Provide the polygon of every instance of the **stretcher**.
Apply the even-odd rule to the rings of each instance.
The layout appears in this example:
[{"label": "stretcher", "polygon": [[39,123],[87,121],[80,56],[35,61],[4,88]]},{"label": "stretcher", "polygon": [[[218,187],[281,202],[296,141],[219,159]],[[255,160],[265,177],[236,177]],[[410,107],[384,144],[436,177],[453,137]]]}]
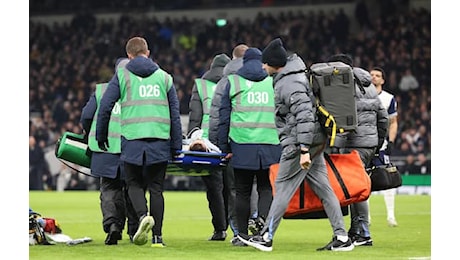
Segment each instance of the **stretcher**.
[{"label": "stretcher", "polygon": [[226,166],[228,162],[225,158],[226,154],[224,153],[208,152],[194,151],[184,150],[180,150],[174,158],[169,162],[167,172],[168,174],[177,175],[198,176],[202,176],[209,175],[209,170],[218,169]]},{"label": "stretcher", "polygon": [[[189,140],[184,140],[182,150],[177,151],[177,155],[170,161],[168,163],[167,173],[173,175],[198,176],[209,175],[209,170],[218,169],[226,166],[228,162],[224,157],[228,154],[216,152],[216,150],[200,151],[189,151]],[[91,157],[87,142],[83,135],[69,132],[65,132],[57,142],[56,145],[55,154],[58,159],[64,160],[63,163],[70,167],[65,161],[89,168],[91,164]]]}]

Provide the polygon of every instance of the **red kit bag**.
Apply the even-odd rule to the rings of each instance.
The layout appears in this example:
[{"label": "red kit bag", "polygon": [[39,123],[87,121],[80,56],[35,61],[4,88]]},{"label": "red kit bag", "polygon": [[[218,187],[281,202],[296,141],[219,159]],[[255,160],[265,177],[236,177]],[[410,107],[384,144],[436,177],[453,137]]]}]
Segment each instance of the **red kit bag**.
[{"label": "red kit bag", "polygon": [[[324,153],[330,183],[339,201],[342,208],[342,212],[348,214],[347,206],[353,203],[364,201],[371,195],[371,180],[362,164],[361,160],[357,151],[353,150],[350,154],[330,154]],[[327,218],[324,213],[324,209],[321,201],[309,186],[305,179],[296,191],[291,199],[283,218],[304,219]],[[275,195],[275,180],[278,173],[279,164],[273,164],[270,168],[270,180],[273,190],[273,195]]]}]

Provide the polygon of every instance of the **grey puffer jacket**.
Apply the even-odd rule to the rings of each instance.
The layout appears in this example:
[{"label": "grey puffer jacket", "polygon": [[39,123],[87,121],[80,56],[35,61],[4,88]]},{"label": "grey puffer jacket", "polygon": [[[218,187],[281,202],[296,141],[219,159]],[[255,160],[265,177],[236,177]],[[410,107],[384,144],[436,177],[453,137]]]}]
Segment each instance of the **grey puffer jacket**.
[{"label": "grey puffer jacket", "polygon": [[294,145],[296,150],[300,148],[300,144],[310,147],[316,147],[324,144],[326,140],[326,136],[319,123],[316,114],[315,99],[305,74],[306,65],[300,57],[294,53],[289,56],[286,64],[282,71],[274,76],[275,106],[275,121],[278,131],[280,141],[283,148]]},{"label": "grey puffer jacket", "polygon": [[378,97],[377,91],[375,87],[371,82],[371,76],[369,72],[361,68],[354,67],[353,70],[355,77],[359,79],[365,91],[364,95],[357,83],[355,86],[355,98],[357,110],[357,117],[358,124],[356,132],[351,132],[337,137],[343,140],[338,141],[341,147],[356,148],[378,148],[382,145],[388,130],[389,118],[386,110]]}]

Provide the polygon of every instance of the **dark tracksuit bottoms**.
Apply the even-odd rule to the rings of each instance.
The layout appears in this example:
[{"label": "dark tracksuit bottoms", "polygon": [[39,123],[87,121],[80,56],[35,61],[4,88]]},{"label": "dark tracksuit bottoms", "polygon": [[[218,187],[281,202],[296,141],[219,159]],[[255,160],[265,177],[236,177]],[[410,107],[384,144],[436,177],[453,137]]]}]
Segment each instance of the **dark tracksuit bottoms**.
[{"label": "dark tracksuit bottoms", "polygon": [[[357,234],[363,237],[370,237],[369,222],[369,208],[368,199],[361,202],[354,203],[350,205],[350,216],[351,220],[350,233]],[[357,150],[359,154],[365,168],[371,161],[374,158],[375,150],[374,148],[341,148],[339,153],[349,153],[353,150]]]},{"label": "dark tracksuit bottoms", "polygon": [[118,170],[116,179],[105,177],[100,177],[100,205],[103,217],[103,226],[104,232],[109,233],[111,224],[115,223],[121,230],[124,229],[126,216],[128,219],[128,228],[127,233],[133,236],[137,230],[138,226],[138,217],[134,215],[134,210],[131,202],[127,194],[126,184],[125,181],[120,178],[120,170]]},{"label": "dark tracksuit bottoms", "polygon": [[224,171],[224,197],[227,220],[228,220],[228,225],[231,229],[235,238],[238,234],[238,229],[236,217],[236,212],[235,205],[236,195],[235,184],[234,171],[232,166],[228,165]]},{"label": "dark tracksuit bottoms", "polygon": [[[164,215],[164,196],[163,198],[164,181],[166,172],[167,162],[143,166],[124,162],[125,166],[126,181],[128,186],[128,193],[138,218],[150,212],[150,215],[154,218],[153,235],[160,236],[162,235],[162,226]],[[145,193],[146,189],[149,193],[150,197],[150,211],[147,207],[147,203]],[[149,184],[145,188],[145,183]]]},{"label": "dark tracksuit bottoms", "polygon": [[220,170],[210,170],[210,175],[202,176],[202,179],[206,187],[206,194],[208,202],[208,206],[212,216],[212,222],[215,232],[222,231],[226,231],[227,227],[227,219],[225,203],[224,196],[224,182],[223,170],[219,169]]},{"label": "dark tracksuit bottoms", "polygon": [[269,178],[269,169],[250,170],[234,168],[234,173],[236,192],[236,204],[235,202],[238,232],[244,234],[248,234],[248,221],[251,217],[251,197],[254,181],[254,177],[256,177],[257,183],[257,191],[259,195],[258,208],[258,212],[259,216],[265,219],[267,216],[273,198],[271,185]]}]

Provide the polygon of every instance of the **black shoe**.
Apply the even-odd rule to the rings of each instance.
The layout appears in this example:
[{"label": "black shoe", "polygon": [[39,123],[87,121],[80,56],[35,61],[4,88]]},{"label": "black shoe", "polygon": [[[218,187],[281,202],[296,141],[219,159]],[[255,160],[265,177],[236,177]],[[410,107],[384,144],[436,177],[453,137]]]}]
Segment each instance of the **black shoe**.
[{"label": "black shoe", "polygon": [[111,224],[109,233],[108,233],[104,243],[107,245],[116,245],[118,244],[118,240],[121,240],[121,236],[122,237],[120,229],[115,225],[117,224]]},{"label": "black shoe", "polygon": [[133,237],[135,236],[130,234],[129,237],[130,243],[133,243]]},{"label": "black shoe", "polygon": [[250,236],[245,234],[238,234],[238,238],[245,244],[253,247],[262,251],[266,251],[267,252],[272,251],[272,240],[268,239],[268,232],[263,235]]},{"label": "black shoe", "polygon": [[256,230],[257,234],[260,234],[260,231],[261,233],[265,225],[265,219],[262,217],[258,217],[255,222],[256,224]]},{"label": "black shoe", "polygon": [[259,217],[255,219],[252,219],[254,218],[249,219],[248,224],[248,229],[251,233],[253,235],[259,235],[259,234],[262,230],[265,224],[265,222],[264,218],[260,217]]},{"label": "black shoe", "polygon": [[250,220],[249,218],[248,225],[248,229],[251,233],[253,235],[257,235],[259,231],[257,228],[256,221],[256,219],[251,218]]},{"label": "black shoe", "polygon": [[371,237],[364,237],[357,235],[356,235],[352,237],[352,241],[355,247],[356,246],[371,246],[373,245],[373,241],[372,241]]},{"label": "black shoe", "polygon": [[349,236],[352,240],[353,242],[353,237],[358,236],[360,236],[358,235],[362,233],[357,229],[349,229],[347,233],[348,233],[348,238]]},{"label": "black shoe", "polygon": [[154,235],[152,239],[152,243],[151,247],[160,248],[166,247],[167,246],[163,243],[162,236]]},{"label": "black shoe", "polygon": [[337,239],[337,236],[334,236],[331,242],[329,242],[326,246],[319,248],[317,248],[317,251],[329,250],[334,251],[350,251],[354,249],[354,245],[350,238],[345,242],[343,242]]},{"label": "black shoe", "polygon": [[215,231],[212,236],[207,240],[211,241],[225,241],[227,235],[226,231]]}]

